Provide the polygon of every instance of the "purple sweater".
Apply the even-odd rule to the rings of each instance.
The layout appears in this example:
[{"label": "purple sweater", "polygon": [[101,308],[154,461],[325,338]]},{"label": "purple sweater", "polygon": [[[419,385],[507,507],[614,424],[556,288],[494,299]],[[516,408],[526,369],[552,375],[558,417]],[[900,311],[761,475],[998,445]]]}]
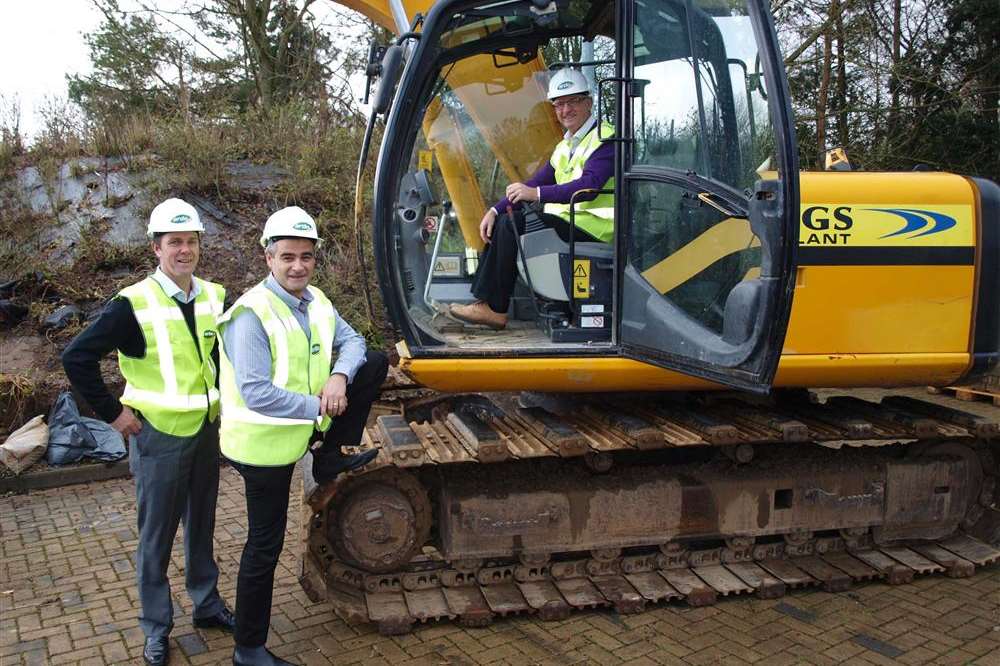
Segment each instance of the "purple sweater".
[{"label": "purple sweater", "polygon": [[[559,203],[568,204],[573,194],[582,189],[600,189],[614,174],[614,145],[610,141],[601,144],[584,163],[583,173],[578,179],[562,184],[555,184],[555,173],[550,161],[546,161],[524,184],[530,187],[539,187],[541,196],[541,203]],[[512,203],[505,197],[492,207],[499,214],[503,214]],[[576,201],[587,201],[595,199],[597,194],[589,193],[578,197]]]}]

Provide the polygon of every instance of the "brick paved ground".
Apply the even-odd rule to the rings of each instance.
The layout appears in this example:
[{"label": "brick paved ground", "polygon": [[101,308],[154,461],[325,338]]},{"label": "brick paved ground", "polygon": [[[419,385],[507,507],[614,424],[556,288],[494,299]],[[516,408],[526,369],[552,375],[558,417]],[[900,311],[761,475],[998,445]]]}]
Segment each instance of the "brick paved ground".
[{"label": "brick paved ground", "polygon": [[[546,623],[527,617],[496,621],[490,628],[470,630],[446,622],[420,627],[408,637],[382,638],[369,626],[350,626],[334,617],[328,604],[310,604],[296,582],[295,521],[299,513],[293,497],[288,544],[279,568],[269,645],[280,655],[305,664],[399,664],[750,663],[944,663],[1000,664],[1000,567],[984,570],[971,579],[925,578],[903,588],[871,583],[846,593],[796,592],[774,602],[745,598],[725,600],[710,608],[663,605],[639,616],[619,616],[609,611],[582,612],[563,622]],[[137,662],[143,639],[136,620],[138,602],[134,582],[135,515],[133,486],[127,479],[0,498],[0,666],[19,664],[100,664]],[[226,663],[231,653],[231,638],[219,632],[194,630],[190,618],[190,603],[183,589],[183,552],[178,539],[171,570],[176,608],[172,645],[172,664]],[[233,470],[224,467],[218,509],[217,548],[223,597],[232,602],[239,554],[245,533],[241,479]]]}]

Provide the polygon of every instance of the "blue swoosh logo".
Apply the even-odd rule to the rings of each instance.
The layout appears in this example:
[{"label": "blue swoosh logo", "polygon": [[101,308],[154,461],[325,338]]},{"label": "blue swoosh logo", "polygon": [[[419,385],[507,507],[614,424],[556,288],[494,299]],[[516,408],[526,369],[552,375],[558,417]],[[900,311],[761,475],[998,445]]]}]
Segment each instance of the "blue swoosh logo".
[{"label": "blue swoosh logo", "polygon": [[872,211],[883,212],[899,216],[906,222],[903,228],[880,237],[887,238],[919,231],[933,221],[933,226],[929,229],[916,234],[910,238],[916,238],[945,231],[956,226],[957,222],[953,217],[936,212],[918,209],[866,209]]}]

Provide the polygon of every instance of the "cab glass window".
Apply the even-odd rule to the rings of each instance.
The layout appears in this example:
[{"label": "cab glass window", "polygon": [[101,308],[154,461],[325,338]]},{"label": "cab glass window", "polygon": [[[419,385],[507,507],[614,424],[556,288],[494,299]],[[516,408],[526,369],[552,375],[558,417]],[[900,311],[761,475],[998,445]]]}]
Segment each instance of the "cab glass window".
[{"label": "cab glass window", "polygon": [[757,170],[771,156],[774,140],[753,29],[745,9],[735,4],[701,0],[689,4],[673,0],[637,0],[635,22],[633,27],[635,70],[639,92],[633,120],[636,164],[667,167],[708,177],[740,190],[749,189],[759,177]]}]

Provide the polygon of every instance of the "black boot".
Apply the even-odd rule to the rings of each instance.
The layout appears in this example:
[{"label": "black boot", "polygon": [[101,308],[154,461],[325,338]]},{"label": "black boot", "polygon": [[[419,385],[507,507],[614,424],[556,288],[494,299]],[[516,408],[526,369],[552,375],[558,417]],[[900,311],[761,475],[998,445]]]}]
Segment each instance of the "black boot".
[{"label": "black boot", "polygon": [[321,485],[332,481],[341,473],[358,469],[371,462],[378,454],[378,449],[370,449],[357,454],[346,455],[341,452],[339,447],[335,447],[329,452],[325,451],[326,445],[314,451],[312,470],[315,481]]},{"label": "black boot", "polygon": [[169,656],[168,637],[149,637],[145,639],[143,654],[144,663],[150,666],[163,666],[169,663]]},{"label": "black boot", "polygon": [[287,661],[273,655],[265,646],[251,647],[246,647],[234,645],[233,662],[234,666],[296,666],[291,662]]}]

